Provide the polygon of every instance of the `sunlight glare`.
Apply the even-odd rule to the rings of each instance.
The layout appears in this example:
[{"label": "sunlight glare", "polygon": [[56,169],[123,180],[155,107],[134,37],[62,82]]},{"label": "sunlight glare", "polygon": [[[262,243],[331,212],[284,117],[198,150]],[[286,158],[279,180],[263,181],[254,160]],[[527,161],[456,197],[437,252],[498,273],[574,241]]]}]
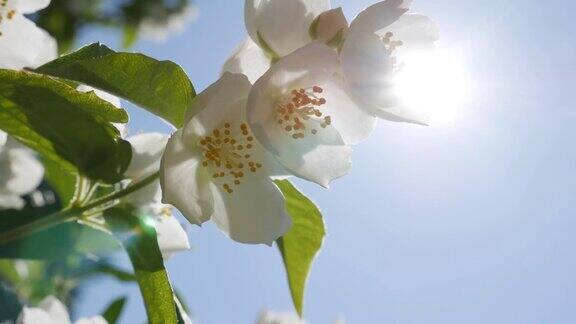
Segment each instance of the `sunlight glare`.
[{"label": "sunlight glare", "polygon": [[405,59],[402,67],[395,79],[396,89],[400,99],[415,110],[420,111],[429,116],[430,125],[447,124],[454,123],[468,93],[468,81],[465,76],[462,56],[455,52],[438,50],[432,53],[420,54],[415,54]]}]

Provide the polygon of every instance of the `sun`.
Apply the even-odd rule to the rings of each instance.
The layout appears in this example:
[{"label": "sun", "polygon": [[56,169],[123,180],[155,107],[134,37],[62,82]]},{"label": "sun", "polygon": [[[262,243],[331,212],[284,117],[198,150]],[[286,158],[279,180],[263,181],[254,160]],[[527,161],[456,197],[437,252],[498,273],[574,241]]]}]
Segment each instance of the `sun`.
[{"label": "sun", "polygon": [[410,55],[403,60],[404,62],[394,80],[396,93],[401,101],[409,106],[414,110],[429,116],[429,125],[450,124],[454,122],[469,92],[469,83],[464,71],[463,55],[456,51],[437,50],[430,53],[422,53]]}]

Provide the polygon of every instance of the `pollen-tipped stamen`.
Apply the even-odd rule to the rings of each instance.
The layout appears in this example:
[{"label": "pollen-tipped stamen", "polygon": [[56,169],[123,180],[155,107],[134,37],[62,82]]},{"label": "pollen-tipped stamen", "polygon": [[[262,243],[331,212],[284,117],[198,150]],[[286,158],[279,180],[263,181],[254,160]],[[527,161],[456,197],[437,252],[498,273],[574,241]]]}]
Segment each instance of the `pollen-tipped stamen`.
[{"label": "pollen-tipped stamen", "polygon": [[203,167],[209,168],[212,172],[212,179],[219,182],[224,190],[231,195],[235,191],[231,185],[240,186],[245,175],[244,171],[255,173],[263,166],[252,159],[254,146],[254,139],[247,124],[243,123],[238,127],[239,133],[235,134],[230,123],[226,122],[223,126],[215,129],[211,132],[211,136],[202,137],[199,141],[199,145],[204,151],[202,163]]},{"label": "pollen-tipped stamen", "polygon": [[303,139],[308,133],[314,135],[318,133],[317,129],[310,125],[310,121],[322,120],[320,126],[324,128],[331,124],[325,120],[330,120],[330,116],[325,116],[321,109],[326,103],[326,99],[320,96],[325,90],[319,86],[315,86],[305,89],[303,88],[290,91],[289,95],[280,100],[277,104],[276,111],[277,121],[281,128],[294,139]]}]

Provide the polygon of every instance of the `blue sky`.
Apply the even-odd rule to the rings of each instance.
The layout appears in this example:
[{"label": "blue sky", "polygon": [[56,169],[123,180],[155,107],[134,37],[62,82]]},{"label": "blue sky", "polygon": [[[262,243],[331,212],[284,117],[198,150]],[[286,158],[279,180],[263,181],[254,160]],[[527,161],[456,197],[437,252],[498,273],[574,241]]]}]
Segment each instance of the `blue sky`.
[{"label": "blue sky", "polygon": [[[576,274],[574,185],[576,181],[576,153],[570,141],[575,138],[576,28],[572,16],[576,6],[568,1],[501,1],[417,0],[412,8],[433,18],[441,28],[440,48],[458,49],[471,87],[454,122],[427,127],[381,122],[371,138],[356,148],[351,175],[336,182],[329,191],[299,181],[298,185],[322,208],[329,234],[310,278],[306,303],[306,316],[310,323],[330,323],[340,315],[350,323],[576,323]],[[229,240],[210,224],[202,228],[188,226],[193,251],[175,256],[167,265],[175,285],[184,295],[199,323],[253,323],[258,312],[267,308],[282,311],[292,310],[281,261],[275,248],[240,245]],[[133,49],[161,59],[170,59],[184,66],[199,92],[216,79],[224,59],[244,37],[243,1],[197,0],[200,14],[184,33],[162,44],[142,41]],[[78,311],[83,315],[93,315],[114,297],[129,293],[130,303],[122,322],[142,323],[146,317],[136,287],[126,287],[108,279],[90,284]],[[132,132],[169,130],[145,112],[132,108]],[[81,44],[98,40],[116,47],[117,37],[106,30],[93,30],[84,35]],[[343,5],[350,18],[373,1],[334,1],[335,6]]]}]

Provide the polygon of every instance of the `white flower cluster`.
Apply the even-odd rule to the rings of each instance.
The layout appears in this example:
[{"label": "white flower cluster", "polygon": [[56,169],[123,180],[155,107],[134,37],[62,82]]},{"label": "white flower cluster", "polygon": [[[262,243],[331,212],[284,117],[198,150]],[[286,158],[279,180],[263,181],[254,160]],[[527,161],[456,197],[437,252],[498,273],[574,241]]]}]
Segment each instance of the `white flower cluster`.
[{"label": "white flower cluster", "polygon": [[[191,223],[199,225],[211,220],[232,239],[244,243],[270,245],[290,229],[291,219],[286,213],[284,196],[273,180],[298,177],[328,188],[330,182],[349,173],[353,147],[371,134],[378,118],[394,121],[426,124],[426,117],[402,101],[397,94],[395,76],[410,63],[404,60],[411,52],[431,50],[438,37],[436,25],[426,16],[409,13],[410,0],[385,0],[370,6],[349,23],[340,8],[332,10],[330,0],[245,0],[245,15],[248,37],[225,63],[223,76],[195,98],[187,114],[185,125],[170,137],[160,134],[143,134],[127,138],[133,148],[133,160],[126,174],[129,182],[139,182],[160,170],[160,181],[125,198],[123,202],[156,215],[160,243],[166,256],[189,247],[185,231],[171,215],[171,205],[177,207]],[[2,0],[0,8],[0,67],[15,69],[36,66],[56,56],[54,41],[22,15],[45,7],[49,1]],[[22,194],[32,186],[13,186],[33,181],[14,180],[18,172],[0,178],[0,204]],[[119,99],[99,90],[81,86],[78,91],[92,91],[117,106],[121,105]],[[7,156],[7,164],[22,156],[15,150],[7,148],[0,151]]]},{"label": "white flower cluster", "polygon": [[399,99],[394,78],[406,65],[405,58],[410,52],[432,50],[438,34],[435,24],[425,16],[409,13],[409,0],[389,0],[378,2],[362,12],[349,24],[340,8],[331,10],[330,0],[245,0],[245,15],[248,37],[225,63],[223,76],[196,98],[184,126],[170,138],[162,163],[161,181],[164,192],[163,201],[175,206],[195,225],[211,220],[233,239],[240,242],[269,245],[288,231],[291,222],[285,211],[284,197],[272,180],[295,176],[328,188],[331,181],[347,174],[351,167],[352,147],[368,137],[379,118],[393,121],[426,124],[426,117]]},{"label": "white flower cluster", "polygon": [[[24,307],[16,322],[18,324],[71,324],[70,317],[67,307],[54,296],[48,296],[39,303],[38,307]],[[74,324],[107,324],[107,321],[101,315],[88,318],[81,318],[74,322]]]},{"label": "white flower cluster", "polygon": [[[59,300],[53,296],[49,296],[44,298],[37,307],[24,307],[19,316],[15,324],[70,324],[71,322],[69,313],[67,307]],[[107,324],[108,322],[101,316],[92,316],[94,317],[81,318],[75,321],[74,324]],[[184,324],[193,324],[192,320],[184,310],[179,301],[175,297],[175,302],[181,316]]]},{"label": "white flower cluster", "polygon": [[[0,0],[0,68],[17,70],[25,68],[33,68],[57,58],[57,48],[55,40],[23,15],[48,7],[50,0]],[[20,209],[24,207],[24,201],[21,196],[28,194],[37,188],[44,176],[44,168],[33,153],[0,130],[0,209]],[[190,246],[186,232],[176,218],[172,216],[172,208],[161,203],[162,192],[157,180],[145,188],[125,198],[123,202],[155,216],[158,241],[162,254],[166,258],[179,251],[189,250]],[[167,135],[153,133],[142,134],[127,138],[133,149],[132,161],[126,174],[129,183],[140,181],[158,171],[162,155],[168,139]],[[83,92],[93,91],[98,96],[120,108],[120,99],[103,91],[81,85],[77,90]],[[122,135],[126,135],[126,124],[116,124]]]}]

